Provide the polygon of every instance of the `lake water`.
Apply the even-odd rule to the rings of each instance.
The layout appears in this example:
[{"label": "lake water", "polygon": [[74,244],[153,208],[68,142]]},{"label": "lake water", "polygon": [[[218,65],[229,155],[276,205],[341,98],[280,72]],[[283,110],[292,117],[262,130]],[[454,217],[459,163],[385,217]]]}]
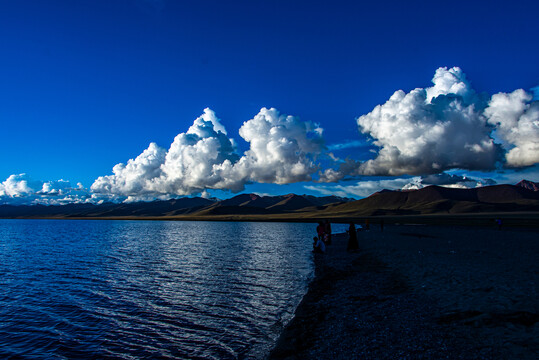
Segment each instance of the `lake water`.
[{"label": "lake water", "polygon": [[292,315],[314,273],[311,250],[312,239],[316,224],[265,223],[65,220],[0,220],[0,358],[55,359],[99,358],[104,359],[165,359],[170,358],[209,359],[259,359],[265,356]]}]

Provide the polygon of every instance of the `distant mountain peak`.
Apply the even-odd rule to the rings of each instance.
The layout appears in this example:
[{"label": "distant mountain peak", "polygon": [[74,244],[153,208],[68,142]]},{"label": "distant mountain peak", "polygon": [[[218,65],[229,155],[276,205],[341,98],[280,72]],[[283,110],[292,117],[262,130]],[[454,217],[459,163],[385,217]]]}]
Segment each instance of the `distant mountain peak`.
[{"label": "distant mountain peak", "polygon": [[539,191],[539,183],[534,182],[527,180],[523,180],[516,184],[516,186],[520,187],[533,191]]},{"label": "distant mountain peak", "polygon": [[386,193],[390,192],[399,191],[401,190],[395,190],[383,189],[379,191],[372,194],[371,196],[374,195]]}]

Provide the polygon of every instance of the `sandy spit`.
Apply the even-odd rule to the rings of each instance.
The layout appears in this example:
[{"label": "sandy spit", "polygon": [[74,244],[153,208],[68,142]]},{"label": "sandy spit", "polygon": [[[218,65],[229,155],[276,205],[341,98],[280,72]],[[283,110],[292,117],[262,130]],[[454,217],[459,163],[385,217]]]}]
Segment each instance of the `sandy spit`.
[{"label": "sandy spit", "polygon": [[371,230],[359,230],[360,251],[352,253],[346,251],[347,235],[336,236],[326,253],[315,255],[316,275],[293,320],[289,323],[268,359],[536,359],[539,353],[539,231],[535,230],[421,225],[386,225],[382,232],[379,225],[371,225]]}]

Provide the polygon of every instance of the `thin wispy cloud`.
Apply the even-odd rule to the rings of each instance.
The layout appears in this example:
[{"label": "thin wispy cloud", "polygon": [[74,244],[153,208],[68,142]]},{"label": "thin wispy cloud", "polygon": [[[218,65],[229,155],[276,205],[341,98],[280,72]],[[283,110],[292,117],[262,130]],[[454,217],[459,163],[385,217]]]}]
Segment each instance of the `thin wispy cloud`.
[{"label": "thin wispy cloud", "polygon": [[420,182],[420,177],[414,178],[401,178],[378,180],[366,180],[358,181],[354,184],[340,185],[307,185],[304,187],[308,190],[316,192],[322,195],[334,195],[344,197],[358,197],[363,198],[383,189],[394,190],[399,190],[416,180]]},{"label": "thin wispy cloud", "polygon": [[481,179],[445,173],[439,174],[431,174],[426,176],[404,177],[397,177],[390,179],[356,181],[351,184],[341,184],[331,185],[327,184],[311,185],[306,185],[305,189],[324,195],[335,195],[343,197],[355,197],[364,198],[384,189],[391,190],[411,190],[420,189],[432,185],[436,185],[445,187],[465,189],[497,184],[495,180],[489,179]]},{"label": "thin wispy cloud", "polygon": [[352,140],[346,142],[328,145],[327,148],[331,151],[348,149],[355,148],[366,147],[371,145],[365,143],[365,142],[357,140]]}]

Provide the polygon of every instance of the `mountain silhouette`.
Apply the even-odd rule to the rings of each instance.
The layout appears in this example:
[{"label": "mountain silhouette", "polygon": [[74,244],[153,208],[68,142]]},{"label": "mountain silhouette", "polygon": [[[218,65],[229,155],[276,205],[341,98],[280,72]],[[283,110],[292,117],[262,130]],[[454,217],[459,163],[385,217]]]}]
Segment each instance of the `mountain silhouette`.
[{"label": "mountain silhouette", "polygon": [[262,196],[255,194],[241,194],[225,200],[207,199],[198,197],[173,199],[164,201],[158,200],[150,202],[89,204],[73,204],[52,206],[38,205],[0,205],[0,218],[121,218],[168,217],[209,219],[213,216],[281,215],[289,219],[314,218],[329,218],[388,215],[458,214],[498,212],[539,212],[539,184],[524,180],[515,185],[496,185],[470,189],[448,188],[434,185],[417,190],[382,190],[360,200],[331,196],[318,197],[307,195],[290,194],[278,196]]},{"label": "mountain silhouette", "polygon": [[198,197],[173,199],[164,201],[158,200],[150,202],[117,203],[106,203],[98,205],[90,204],[46,205],[0,205],[0,218],[49,217],[85,218],[134,217],[157,217],[189,215],[198,216],[224,215],[275,214],[293,212],[309,207],[322,207],[328,204],[338,204],[354,200],[333,196],[318,197],[311,196],[290,194],[281,196],[261,196],[254,194],[241,194],[231,198],[223,200],[207,199]]},{"label": "mountain silhouette", "polygon": [[496,185],[470,189],[447,188],[433,185],[418,190],[400,191],[383,190],[363,199],[339,205],[329,207],[321,213],[334,216],[363,216],[388,215],[448,214],[494,212],[535,211],[539,211],[539,192],[530,190],[525,187],[514,185]]},{"label": "mountain silhouette", "polygon": [[522,180],[517,184],[515,185],[534,191],[539,191],[539,183],[534,182],[526,180]]}]

